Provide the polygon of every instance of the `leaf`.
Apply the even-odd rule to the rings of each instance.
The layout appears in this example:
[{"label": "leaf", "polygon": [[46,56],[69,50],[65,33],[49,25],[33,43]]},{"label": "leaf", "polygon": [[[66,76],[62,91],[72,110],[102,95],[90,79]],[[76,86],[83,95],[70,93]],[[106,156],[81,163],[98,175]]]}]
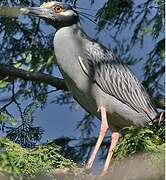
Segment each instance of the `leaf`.
[{"label": "leaf", "polygon": [[0,123],[1,123],[5,120],[6,120],[8,124],[12,126],[16,126],[17,123],[16,122],[13,117],[8,114],[4,113],[1,113],[0,118]]},{"label": "leaf", "polygon": [[17,123],[15,121],[11,116],[8,116],[7,121],[9,124],[9,125],[14,126],[16,126]]},{"label": "leaf", "polygon": [[18,68],[22,66],[22,63],[20,62],[16,62],[12,65],[14,65],[14,67]]},{"label": "leaf", "polygon": [[0,117],[0,124],[3,122],[4,118],[1,114]]},{"label": "leaf", "polygon": [[3,79],[5,80],[0,80],[0,89],[6,88],[8,86],[9,82],[4,81],[8,78]]}]

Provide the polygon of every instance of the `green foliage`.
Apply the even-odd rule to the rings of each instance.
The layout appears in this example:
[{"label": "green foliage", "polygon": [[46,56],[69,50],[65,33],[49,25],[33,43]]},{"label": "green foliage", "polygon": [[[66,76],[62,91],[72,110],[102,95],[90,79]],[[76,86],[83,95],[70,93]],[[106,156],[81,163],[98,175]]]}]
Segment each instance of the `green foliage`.
[{"label": "green foliage", "polygon": [[[71,147],[71,142],[77,139],[64,138],[60,138],[49,143],[31,148],[23,148],[19,145],[10,141],[10,140],[0,137],[0,170],[1,174],[6,175],[11,175],[17,179],[22,177],[27,178],[45,177],[45,175],[51,179],[58,177],[57,172],[56,173],[57,168],[63,169],[67,167],[71,169],[70,171],[61,175],[64,180],[69,180],[74,178],[79,179],[87,179],[92,178],[88,173],[87,175],[86,169],[78,169],[76,165],[71,161],[63,157],[73,158],[79,162],[85,158],[86,154],[89,154],[96,142],[96,138],[92,138],[84,139],[77,144],[74,142],[75,146]],[[145,175],[144,179],[150,180],[155,179],[153,180],[163,179],[164,175],[164,166],[165,134],[165,129],[164,122],[161,122],[161,124],[154,123],[149,125],[143,128],[131,127],[127,127],[122,130],[122,136],[119,143],[116,148],[113,155],[113,160],[110,167],[110,176],[105,178],[117,179],[126,180],[125,178],[133,177],[131,179],[136,176],[140,178],[139,173],[135,173],[128,174],[129,170],[123,170],[127,167],[132,168],[131,172],[138,171],[136,166],[141,166],[143,171]],[[106,151],[110,145],[110,136],[108,140],[104,142],[102,148],[102,152]],[[101,158],[104,156],[101,152]],[[55,144],[59,145],[63,148],[61,148]],[[92,117],[88,117],[92,120]],[[146,168],[146,174],[144,171]]]},{"label": "green foliage", "polygon": [[114,159],[110,168],[110,177],[108,178],[112,179],[112,178],[116,180],[123,179],[121,180],[133,179],[140,180],[138,179],[153,180],[164,180],[165,174],[164,166],[165,158],[165,123],[163,122],[162,124],[158,125],[159,124],[147,125],[147,126],[143,128],[129,127],[123,129],[123,130],[125,134],[121,139],[115,150],[113,155]]},{"label": "green foliage", "polygon": [[1,113],[0,116],[0,124],[4,123],[6,121],[9,125],[14,126],[16,125],[16,123],[12,116],[6,113]]},{"label": "green foliage", "polygon": [[[102,8],[98,11],[97,16],[99,19],[99,25],[100,27],[104,27],[107,23],[105,20],[110,20],[108,22],[108,23],[113,24],[115,27],[119,28],[123,25],[125,25],[129,22],[127,21],[130,17],[133,5],[134,2],[131,0],[126,1],[116,0],[109,0],[111,1],[107,1]],[[102,21],[103,20],[99,18],[103,18],[104,20]]]},{"label": "green foliage", "polygon": [[0,80],[0,89],[6,88],[8,84],[7,79],[9,78],[4,78],[6,79]]},{"label": "green foliage", "polygon": [[[6,137],[8,138],[14,142],[19,144],[23,147],[34,147],[36,143],[40,141],[41,138],[44,131],[39,127],[34,127],[33,125],[34,121],[34,117],[33,115],[38,106],[37,100],[27,106],[23,112],[18,102],[14,99],[12,99],[8,104],[0,109],[0,124],[2,127],[2,131],[6,133]],[[16,104],[20,114],[21,118],[16,120],[10,114],[7,110],[8,105],[9,105],[14,102]]]},{"label": "green foliage", "polygon": [[154,125],[149,125],[143,128],[131,127],[127,127],[123,129],[124,135],[125,133],[124,137],[122,137],[119,144],[116,149],[114,153],[114,157],[117,158],[119,158],[129,156],[133,154],[142,152],[146,153],[150,152],[151,153],[164,153],[165,147],[165,139],[164,135],[165,133],[165,129],[164,124],[162,125],[157,125],[152,124]]},{"label": "green foliage", "polygon": [[148,58],[146,62],[144,67],[144,71],[145,71],[143,84],[149,92],[150,94],[154,94],[161,95],[163,91],[164,93],[164,88],[163,83],[160,82],[160,80],[165,72],[164,55],[165,57],[165,39],[162,39],[156,43],[156,45],[152,51],[148,54]]},{"label": "green foliage", "polygon": [[[30,17],[21,17],[15,18],[10,17],[0,16],[0,34],[1,38],[0,47],[1,50],[0,55],[0,62],[3,63],[31,71],[38,71],[47,73],[52,74],[54,65],[54,55],[52,49],[52,34],[45,34],[42,29],[41,25],[44,26],[42,21],[38,19]],[[48,88],[46,84],[39,84],[31,82],[27,82],[19,80],[17,83],[17,95],[22,96],[25,98],[33,97],[34,99],[38,94],[46,92]],[[25,0],[23,1],[16,1],[4,0],[0,2],[0,6],[5,6],[9,7],[14,6],[35,6],[34,1]],[[3,80],[3,82],[0,81],[0,88],[6,91],[10,91],[12,85],[10,82]],[[46,98],[41,102],[45,103]],[[39,1],[42,3],[43,1]],[[1,76],[0,79],[1,81]]]},{"label": "green foliage", "polygon": [[50,170],[57,168],[61,168],[63,169],[65,167],[76,168],[76,166],[73,162],[68,159],[65,158],[59,153],[61,148],[54,144],[48,145],[47,144],[38,146],[32,149],[27,149],[23,148],[19,145],[12,142],[6,138],[1,137],[0,140],[0,173],[4,175],[11,175],[11,176],[16,178],[17,179],[25,177],[31,178],[35,176],[36,174],[41,173],[46,173],[49,175]]}]

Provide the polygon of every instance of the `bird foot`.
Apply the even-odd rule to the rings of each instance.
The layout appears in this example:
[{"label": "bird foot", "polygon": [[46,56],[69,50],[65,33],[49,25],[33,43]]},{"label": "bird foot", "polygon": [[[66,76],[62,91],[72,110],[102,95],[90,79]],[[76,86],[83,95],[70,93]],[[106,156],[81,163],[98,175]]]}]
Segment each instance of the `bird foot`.
[{"label": "bird foot", "polygon": [[159,125],[163,123],[165,123],[165,112],[163,111],[158,114],[157,115],[153,120],[153,123],[157,123]]},{"label": "bird foot", "polygon": [[85,168],[86,173],[90,174],[91,172],[91,166],[90,168],[88,164]]},{"label": "bird foot", "polygon": [[108,171],[102,171],[102,173],[100,175],[101,179],[102,178],[108,175]]}]

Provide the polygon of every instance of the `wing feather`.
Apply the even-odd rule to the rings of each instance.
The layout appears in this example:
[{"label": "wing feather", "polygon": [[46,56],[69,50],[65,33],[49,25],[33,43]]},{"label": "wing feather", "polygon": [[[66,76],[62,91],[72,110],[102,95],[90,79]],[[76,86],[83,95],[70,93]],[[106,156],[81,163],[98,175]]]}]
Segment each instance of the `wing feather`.
[{"label": "wing feather", "polygon": [[122,102],[126,104],[138,112],[143,112],[147,114],[151,119],[155,117],[152,117],[156,114],[155,109],[145,89],[126,65],[122,64],[112,53],[96,43],[95,45],[93,42],[93,47],[91,43],[90,46],[86,47],[86,51],[87,53],[83,59],[82,57],[81,63],[83,63],[86,70],[84,68],[84,72],[88,75],[91,80],[95,81],[100,88],[106,93],[112,96],[113,96]]}]

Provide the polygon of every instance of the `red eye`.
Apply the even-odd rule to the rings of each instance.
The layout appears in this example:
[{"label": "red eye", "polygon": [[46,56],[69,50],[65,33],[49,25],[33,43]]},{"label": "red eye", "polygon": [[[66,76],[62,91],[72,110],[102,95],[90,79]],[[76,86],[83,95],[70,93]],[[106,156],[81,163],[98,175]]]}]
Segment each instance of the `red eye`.
[{"label": "red eye", "polygon": [[61,13],[63,10],[64,9],[60,6],[58,5],[54,7],[55,13]]}]

